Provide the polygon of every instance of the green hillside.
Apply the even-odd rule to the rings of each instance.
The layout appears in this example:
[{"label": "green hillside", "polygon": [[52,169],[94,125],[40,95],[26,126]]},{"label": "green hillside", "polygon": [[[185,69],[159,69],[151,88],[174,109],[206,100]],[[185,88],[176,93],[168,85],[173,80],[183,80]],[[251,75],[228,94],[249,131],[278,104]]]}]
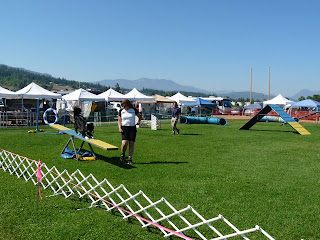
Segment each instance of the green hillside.
[{"label": "green hillside", "polygon": [[[4,65],[0,65],[0,86],[8,88],[15,91],[20,89],[26,86],[32,82],[36,83],[42,87],[49,90],[55,89],[59,89],[59,86],[67,87],[73,89],[79,88],[79,82],[74,80],[67,80],[63,78],[57,78],[50,76],[52,75],[46,74],[38,73],[27,70],[20,68],[16,68]],[[89,88],[93,90],[103,91],[109,88],[100,85],[100,84],[81,82],[81,88],[85,89]]]},{"label": "green hillside", "polygon": [[[17,68],[8,66],[0,63],[0,86],[7,88],[11,90],[16,91],[24,87],[33,82],[48,90],[71,90],[79,88],[79,81],[72,80],[68,80],[64,78],[57,78],[52,76],[48,74],[39,73],[21,68]],[[103,86],[98,83],[81,82],[80,87],[84,89],[90,89],[94,92],[103,92],[107,90],[111,87],[119,92],[126,93],[132,89],[125,88],[117,83],[115,86]],[[170,96],[176,93],[176,91],[165,91],[145,88],[140,91],[147,95],[159,94],[165,96]],[[185,95],[200,96],[208,96],[202,93],[192,92],[180,92]]]}]

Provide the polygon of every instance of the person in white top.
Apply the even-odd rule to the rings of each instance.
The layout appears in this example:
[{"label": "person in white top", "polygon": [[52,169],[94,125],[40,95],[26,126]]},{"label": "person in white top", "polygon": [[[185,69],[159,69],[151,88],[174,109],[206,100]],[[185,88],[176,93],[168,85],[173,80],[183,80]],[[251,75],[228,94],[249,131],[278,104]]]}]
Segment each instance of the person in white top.
[{"label": "person in white top", "polygon": [[[122,140],[121,151],[122,153],[120,159],[120,163],[124,163],[125,157],[125,153],[128,146],[129,144],[129,151],[128,164],[133,165],[132,158],[134,151],[134,147],[136,136],[136,125],[139,125],[141,120],[141,115],[136,108],[134,108],[131,102],[127,99],[125,99],[121,104],[122,108],[119,112],[118,123],[119,131],[122,135]],[[138,121],[136,124],[136,115],[138,117]]]}]

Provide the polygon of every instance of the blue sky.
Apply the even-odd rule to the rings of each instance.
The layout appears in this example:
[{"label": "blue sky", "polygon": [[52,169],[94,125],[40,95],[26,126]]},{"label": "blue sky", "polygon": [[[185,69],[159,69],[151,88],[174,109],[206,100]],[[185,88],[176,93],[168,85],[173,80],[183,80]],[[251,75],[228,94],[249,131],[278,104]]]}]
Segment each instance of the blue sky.
[{"label": "blue sky", "polygon": [[119,0],[105,1],[59,0],[52,1],[24,0],[0,0],[0,63],[15,67],[20,67],[72,80],[83,81],[124,78],[133,80],[144,77],[172,80],[180,84],[193,86],[213,91],[227,90],[238,91],[248,91],[250,86],[250,68],[253,68],[253,91],[268,94],[268,68],[271,67],[271,93],[275,95],[279,93],[290,96],[302,89],[320,90],[320,23],[320,1],[273,0],[269,1],[225,0]]}]

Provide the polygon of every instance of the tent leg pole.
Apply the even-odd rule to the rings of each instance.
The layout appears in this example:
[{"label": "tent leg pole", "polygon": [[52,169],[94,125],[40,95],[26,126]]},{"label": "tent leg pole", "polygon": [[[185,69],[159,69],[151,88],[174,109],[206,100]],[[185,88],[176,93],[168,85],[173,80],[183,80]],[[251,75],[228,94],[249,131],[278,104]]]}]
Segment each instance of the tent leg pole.
[{"label": "tent leg pole", "polygon": [[67,103],[65,99],[64,101],[64,115],[63,126],[65,126],[66,122],[66,109]]},{"label": "tent leg pole", "polygon": [[39,132],[38,124],[39,110],[39,97],[37,100],[37,108],[36,123],[36,131]]}]

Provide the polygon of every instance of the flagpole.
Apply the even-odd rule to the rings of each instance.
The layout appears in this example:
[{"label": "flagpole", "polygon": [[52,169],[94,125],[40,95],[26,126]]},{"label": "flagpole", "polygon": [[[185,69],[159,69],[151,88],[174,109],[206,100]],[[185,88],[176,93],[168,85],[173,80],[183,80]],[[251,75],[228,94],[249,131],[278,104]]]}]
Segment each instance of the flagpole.
[{"label": "flagpole", "polygon": [[250,105],[252,102],[252,69],[251,67],[250,81]]},{"label": "flagpole", "polygon": [[36,121],[36,131],[39,132],[38,124],[39,118],[39,103],[40,105],[39,101],[39,97],[37,100],[37,106]]},{"label": "flagpole", "polygon": [[268,100],[270,100],[271,84],[270,81],[270,65],[269,68],[269,91]]}]

